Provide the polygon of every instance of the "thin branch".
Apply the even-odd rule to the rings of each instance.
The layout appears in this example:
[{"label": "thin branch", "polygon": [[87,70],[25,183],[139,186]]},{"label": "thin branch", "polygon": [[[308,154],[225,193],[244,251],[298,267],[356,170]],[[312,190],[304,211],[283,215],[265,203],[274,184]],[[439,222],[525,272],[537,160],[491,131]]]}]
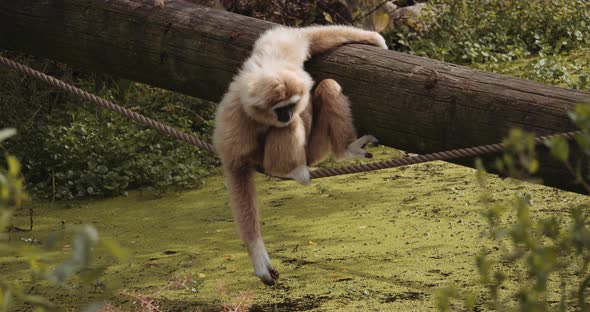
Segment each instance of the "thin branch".
[{"label": "thin branch", "polygon": [[567,169],[585,189],[589,194],[590,192],[590,185],[585,181],[584,181],[582,177],[578,177],[578,176],[575,171],[570,162],[566,160],[564,163]]},{"label": "thin branch", "polygon": [[370,11],[361,16],[357,17],[353,19],[352,23],[354,23],[360,20],[365,18],[373,13],[388,2],[389,2],[389,0],[387,1],[383,1]]}]

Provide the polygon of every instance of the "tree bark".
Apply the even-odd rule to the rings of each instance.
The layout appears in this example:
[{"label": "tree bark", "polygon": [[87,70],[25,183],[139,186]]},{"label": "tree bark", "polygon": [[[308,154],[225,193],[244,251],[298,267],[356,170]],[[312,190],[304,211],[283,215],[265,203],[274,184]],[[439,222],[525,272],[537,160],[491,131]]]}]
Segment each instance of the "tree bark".
[{"label": "tree bark", "polygon": [[[199,6],[184,0],[168,0],[164,8],[155,7],[152,0],[0,0],[0,47],[20,51],[203,98],[217,102],[241,64],[247,57],[256,38],[273,23]],[[306,66],[316,81],[327,78],[336,78],[352,101],[355,120],[360,133],[372,133],[386,145],[417,153],[424,153],[498,142],[514,127],[519,127],[539,135],[568,131],[575,128],[565,112],[573,110],[577,103],[590,102],[590,94],[475,70],[430,59],[355,44],[345,46],[313,59]],[[562,165],[543,161],[541,175],[547,184],[571,190],[581,191]],[[472,166],[473,160],[457,161]]]}]

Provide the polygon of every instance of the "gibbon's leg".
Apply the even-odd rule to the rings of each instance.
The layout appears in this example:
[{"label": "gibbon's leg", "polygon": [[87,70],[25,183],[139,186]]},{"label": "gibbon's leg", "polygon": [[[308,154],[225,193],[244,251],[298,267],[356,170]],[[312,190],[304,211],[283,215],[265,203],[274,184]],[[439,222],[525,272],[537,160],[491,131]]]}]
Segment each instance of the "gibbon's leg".
[{"label": "gibbon's leg", "polygon": [[364,30],[349,26],[313,26],[302,29],[308,37],[309,43],[309,54],[312,56],[321,53],[348,43],[354,43],[367,44],[383,48],[388,49],[387,45],[383,37],[378,32]]},{"label": "gibbon's leg", "polygon": [[366,157],[371,159],[372,155],[364,150],[364,146],[369,143],[374,144],[378,142],[376,138],[370,135],[366,135],[357,139],[356,131],[353,124],[351,111],[349,102],[347,98],[342,92],[340,85],[335,81],[331,79],[327,79],[320,82],[314,93],[312,105],[313,105],[313,121],[308,150],[308,164],[312,165],[324,159],[332,152],[337,160],[342,160],[355,157]]},{"label": "gibbon's leg", "polygon": [[265,172],[274,176],[291,178],[296,181],[302,184],[310,184],[310,176],[309,169],[306,162],[306,131],[301,117],[297,116],[288,126],[279,128],[272,128],[266,137],[265,141],[263,167]]},{"label": "gibbon's leg", "polygon": [[241,237],[248,250],[249,256],[254,267],[255,273],[265,284],[270,285],[274,284],[279,275],[274,269],[271,263],[263,241],[261,235],[259,216],[254,179],[255,172],[253,168],[247,167],[238,168],[234,169],[225,167],[228,187],[232,203],[234,218],[238,225]]}]

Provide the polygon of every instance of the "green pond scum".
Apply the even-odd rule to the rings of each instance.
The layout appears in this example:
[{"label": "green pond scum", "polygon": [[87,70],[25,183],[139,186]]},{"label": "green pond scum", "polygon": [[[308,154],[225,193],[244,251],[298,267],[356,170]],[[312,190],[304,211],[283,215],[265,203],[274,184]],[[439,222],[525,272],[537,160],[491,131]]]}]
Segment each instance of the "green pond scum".
[{"label": "green pond scum", "polygon": [[[307,187],[288,181],[268,180],[265,176],[257,175],[257,186],[261,211],[263,234],[273,263],[281,276],[276,287],[265,287],[255,275],[234,226],[222,175],[218,173],[209,177],[202,188],[158,197],[147,192],[135,191],[124,197],[93,201],[34,203],[34,227],[32,232],[12,232],[9,239],[24,246],[45,240],[52,232],[68,235],[65,229],[68,225],[91,224],[98,230],[101,239],[116,240],[130,253],[129,261],[120,262],[95,250],[93,266],[108,266],[104,274],[92,283],[83,283],[76,277],[69,279],[63,288],[32,280],[28,263],[16,257],[0,257],[0,273],[34,293],[47,297],[66,311],[80,311],[94,303],[109,302],[106,311],[148,311],[147,304],[152,304],[162,311],[221,311],[225,310],[250,311],[435,311],[434,291],[452,284],[461,290],[481,294],[485,291],[479,284],[474,258],[489,241],[480,235],[486,228],[486,221],[481,215],[482,206],[478,201],[483,191],[476,181],[476,170],[442,162],[433,162],[387,170],[315,180]],[[530,212],[537,217],[554,215],[566,217],[570,208],[588,204],[588,197],[542,186],[490,176],[486,184],[494,201],[509,202],[517,192],[530,194],[533,204]],[[51,253],[56,259],[65,259],[71,247],[66,239]],[[381,147],[373,150],[377,160],[399,155],[397,151]],[[26,224],[26,216],[15,216],[14,224]],[[30,310],[25,306],[16,306],[17,312]]]}]

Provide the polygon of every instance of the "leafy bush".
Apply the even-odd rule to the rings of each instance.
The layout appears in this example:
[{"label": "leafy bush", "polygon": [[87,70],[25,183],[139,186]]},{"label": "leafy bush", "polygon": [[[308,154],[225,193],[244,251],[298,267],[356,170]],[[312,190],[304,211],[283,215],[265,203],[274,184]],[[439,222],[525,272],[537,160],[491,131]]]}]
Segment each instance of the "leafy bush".
[{"label": "leafy bush", "polygon": [[[122,194],[130,188],[143,187],[155,187],[160,193],[170,187],[183,188],[199,185],[217,162],[212,155],[159,133],[126,118],[52,89],[42,83],[14,73],[0,70],[0,89],[5,90],[0,97],[0,111],[7,112],[0,121],[0,127],[15,126],[19,129],[18,142],[27,142],[0,145],[4,149],[17,155],[23,161],[23,171],[32,193],[39,197],[62,199],[89,196],[108,196]],[[139,84],[132,84],[125,94],[113,87],[101,90],[100,95],[110,99],[126,99],[123,106],[184,131],[193,132],[206,139],[212,130],[213,105],[208,102]],[[94,78],[77,75],[69,73],[62,76],[87,89],[92,89]]]},{"label": "leafy bush", "polygon": [[[96,229],[90,225],[84,225],[68,228],[73,235],[72,249],[70,257],[61,263],[51,261],[51,250],[55,249],[56,237],[48,238],[42,249],[32,244],[38,241],[25,242],[18,240],[10,240],[7,232],[10,228],[10,220],[15,210],[21,208],[24,202],[29,200],[28,196],[24,189],[24,182],[20,170],[21,166],[18,160],[13,156],[8,155],[6,158],[7,168],[0,167],[0,256],[15,256],[21,261],[28,263],[34,280],[45,280],[56,286],[63,285],[68,278],[79,273],[82,282],[92,282],[104,271],[105,267],[91,267],[92,250],[100,244],[106,252],[120,259],[126,258],[126,253],[115,241],[100,241]],[[26,292],[17,282],[7,280],[5,276],[0,276],[0,311],[9,311],[15,302],[27,304],[34,307],[36,311],[54,310],[56,306],[48,299],[31,293],[33,288]],[[0,130],[0,143],[17,132],[13,129]]]},{"label": "leafy bush", "polygon": [[[452,286],[439,290],[436,295],[439,311],[449,311],[453,298],[462,297],[467,309],[473,309],[477,302],[497,311],[513,311],[516,304],[520,311],[548,311],[553,309],[561,311],[575,307],[581,311],[588,311],[587,291],[590,286],[590,274],[588,270],[590,263],[590,231],[588,216],[588,206],[577,206],[570,209],[569,220],[554,216],[540,218],[531,213],[532,200],[528,194],[516,193],[510,205],[501,204],[491,199],[493,195],[486,191],[484,170],[480,170],[478,177],[483,190],[480,201],[484,207],[482,213],[488,222],[488,227],[483,233],[489,240],[488,247],[484,247],[476,257],[475,261],[481,284],[486,292],[478,298],[474,293],[462,293]],[[496,162],[496,166],[507,174],[522,178],[535,173],[539,167],[533,146],[532,135],[515,129],[505,141],[507,148],[505,155]],[[553,157],[562,162],[576,180],[590,193],[589,172],[578,170],[589,165],[580,157],[570,157],[571,143],[561,137],[556,137],[546,143]],[[582,131],[575,139],[576,149],[586,156],[590,156],[590,105],[578,105],[575,113],[569,114]],[[509,287],[517,284],[517,289]]]},{"label": "leafy bush", "polygon": [[583,0],[543,0],[521,1],[493,0],[430,0],[421,20],[417,21],[416,29],[410,30],[395,29],[389,35],[396,48],[419,55],[456,63],[492,62],[507,61],[537,53],[553,54],[581,47],[587,47],[590,42],[590,2]]},{"label": "leafy bush", "polygon": [[579,49],[579,50],[557,55],[547,55],[542,53],[538,56],[520,60],[500,63],[473,64],[470,66],[480,69],[518,77],[521,78],[581,90],[590,90],[590,50],[586,49]]},{"label": "leafy bush", "polygon": [[590,90],[589,77],[590,79],[590,57],[575,58],[575,54],[570,57],[566,57],[559,55],[543,55],[536,60],[529,62],[520,68],[521,78],[552,84],[560,84],[571,88],[585,90]]}]

